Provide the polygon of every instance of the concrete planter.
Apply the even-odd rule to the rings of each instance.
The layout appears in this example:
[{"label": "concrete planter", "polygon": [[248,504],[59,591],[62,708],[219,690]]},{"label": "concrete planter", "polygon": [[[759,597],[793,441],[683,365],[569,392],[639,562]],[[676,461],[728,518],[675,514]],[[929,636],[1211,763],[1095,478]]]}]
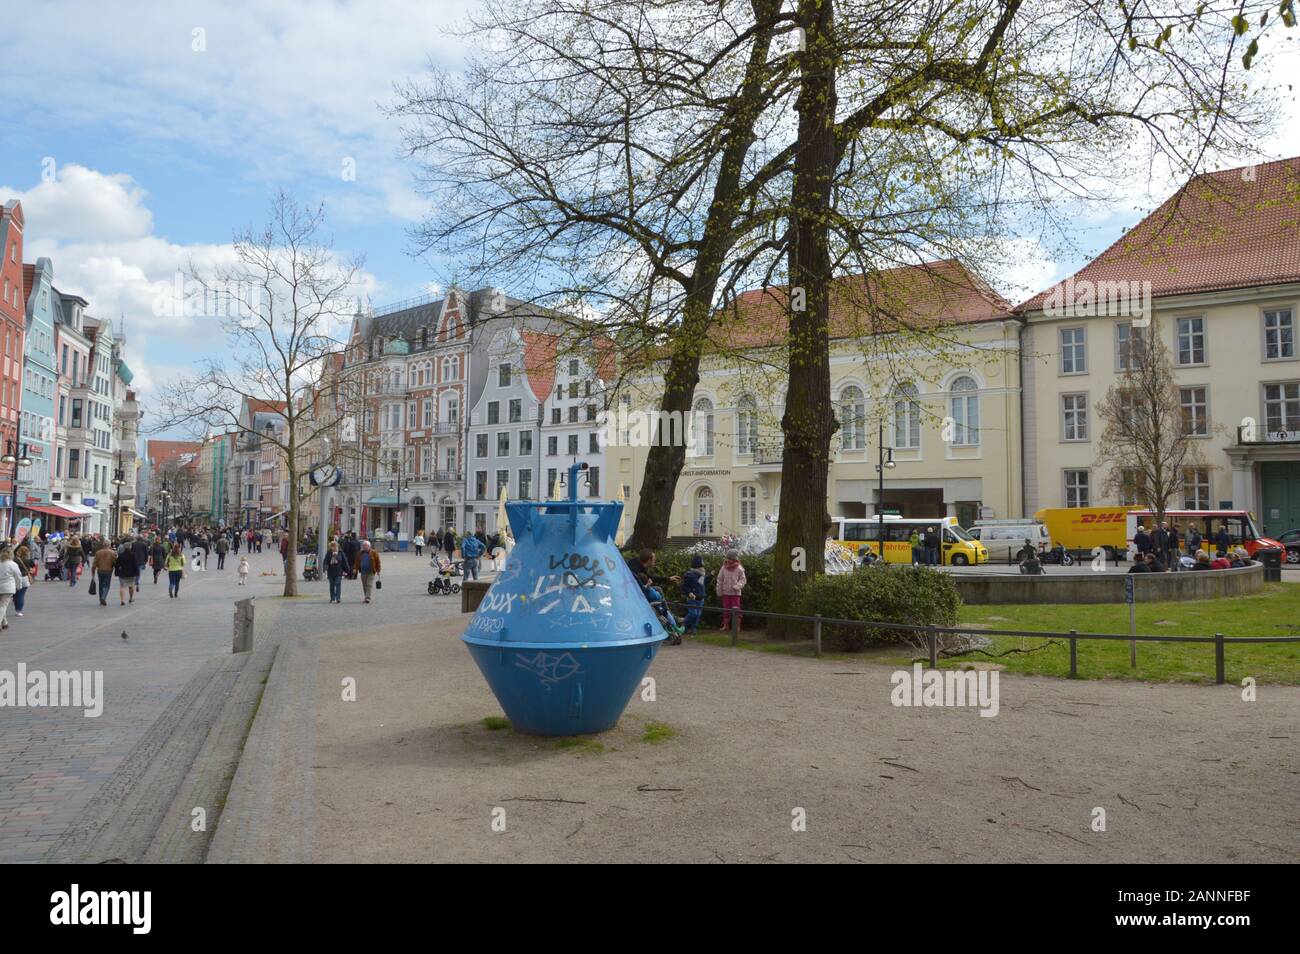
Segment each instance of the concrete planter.
[{"label": "concrete planter", "polygon": [[[1125,601],[1125,580],[1131,575],[1120,573],[1065,572],[1049,566],[1047,574],[1039,576],[984,576],[954,574],[954,580],[963,601],[968,604],[1117,604]],[[1138,603],[1181,600],[1201,600],[1258,593],[1264,584],[1264,566],[1257,562],[1247,567],[1233,569],[1152,574],[1132,574]]]}]

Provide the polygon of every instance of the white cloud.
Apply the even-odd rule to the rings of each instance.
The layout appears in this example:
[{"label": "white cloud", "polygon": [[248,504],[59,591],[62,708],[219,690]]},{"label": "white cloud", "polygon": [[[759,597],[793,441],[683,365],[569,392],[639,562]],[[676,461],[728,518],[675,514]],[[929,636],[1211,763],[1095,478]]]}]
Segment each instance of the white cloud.
[{"label": "white cloud", "polygon": [[24,191],[8,186],[0,186],[0,195],[21,199],[28,222],[38,224],[41,236],[60,241],[109,241],[138,238],[150,234],[153,224],[152,215],[143,204],[146,194],[129,176],[120,174],[107,175],[73,163],[61,168],[53,157],[49,157],[43,167],[44,178],[34,188]]}]

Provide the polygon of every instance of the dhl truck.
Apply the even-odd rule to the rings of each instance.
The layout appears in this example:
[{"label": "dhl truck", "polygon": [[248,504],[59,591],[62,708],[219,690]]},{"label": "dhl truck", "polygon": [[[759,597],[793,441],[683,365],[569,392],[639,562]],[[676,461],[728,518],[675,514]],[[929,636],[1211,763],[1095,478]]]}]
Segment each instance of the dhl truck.
[{"label": "dhl truck", "polygon": [[[1131,553],[1137,526],[1142,525],[1151,532],[1156,525],[1156,516],[1152,511],[1128,507],[1093,507],[1089,508],[1050,508],[1038,511],[1034,518],[1044,524],[1053,543],[1062,545],[1069,550],[1090,550],[1100,546],[1118,556]],[[1167,522],[1178,527],[1180,538],[1194,524],[1208,543],[1220,527],[1227,528],[1232,545],[1244,547],[1252,556],[1261,549],[1281,548],[1281,544],[1260,534],[1249,511],[1234,510],[1208,510],[1204,511],[1168,510],[1163,517]]]}]

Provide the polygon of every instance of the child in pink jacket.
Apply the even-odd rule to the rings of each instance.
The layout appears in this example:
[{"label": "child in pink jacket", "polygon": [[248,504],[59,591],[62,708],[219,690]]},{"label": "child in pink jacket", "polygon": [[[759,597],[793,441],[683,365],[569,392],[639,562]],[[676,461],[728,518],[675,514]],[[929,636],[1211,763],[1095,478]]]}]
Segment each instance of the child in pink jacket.
[{"label": "child in pink jacket", "polygon": [[735,614],[737,627],[740,627],[741,617],[740,609],[742,591],[747,581],[745,571],[740,562],[739,550],[731,549],[726,552],[724,562],[718,573],[715,586],[723,608],[723,616],[720,631],[729,630],[731,623],[731,613]]}]

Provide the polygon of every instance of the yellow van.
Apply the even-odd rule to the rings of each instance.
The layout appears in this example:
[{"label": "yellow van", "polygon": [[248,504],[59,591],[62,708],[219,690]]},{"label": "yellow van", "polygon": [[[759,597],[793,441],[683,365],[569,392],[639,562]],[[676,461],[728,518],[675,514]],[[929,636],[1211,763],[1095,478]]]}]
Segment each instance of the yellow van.
[{"label": "yellow van", "polygon": [[933,527],[940,533],[942,562],[947,565],[961,566],[988,563],[988,550],[978,541],[973,539],[959,526],[955,517],[941,517],[922,519],[885,515],[882,522],[880,517],[866,518],[835,518],[836,541],[856,553],[865,547],[880,555],[882,551],[881,537],[883,532],[883,556],[886,563],[913,563],[913,556],[910,538],[914,532],[923,537],[926,528]]}]

